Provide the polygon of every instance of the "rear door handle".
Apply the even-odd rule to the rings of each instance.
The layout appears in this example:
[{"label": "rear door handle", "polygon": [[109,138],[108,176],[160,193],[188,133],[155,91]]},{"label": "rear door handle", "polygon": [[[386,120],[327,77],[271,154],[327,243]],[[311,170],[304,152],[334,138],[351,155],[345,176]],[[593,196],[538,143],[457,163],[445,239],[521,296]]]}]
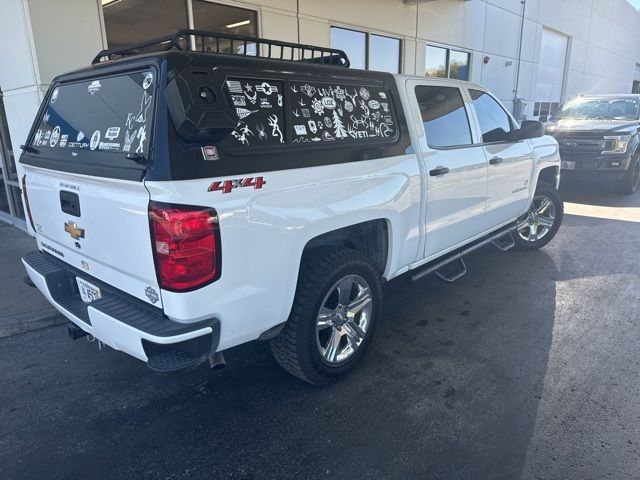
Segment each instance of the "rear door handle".
[{"label": "rear door handle", "polygon": [[432,176],[440,176],[449,173],[449,168],[441,166],[439,166],[429,171],[429,175]]},{"label": "rear door handle", "polygon": [[492,158],[489,161],[489,163],[493,165],[502,163],[504,161],[503,158],[497,156]]}]

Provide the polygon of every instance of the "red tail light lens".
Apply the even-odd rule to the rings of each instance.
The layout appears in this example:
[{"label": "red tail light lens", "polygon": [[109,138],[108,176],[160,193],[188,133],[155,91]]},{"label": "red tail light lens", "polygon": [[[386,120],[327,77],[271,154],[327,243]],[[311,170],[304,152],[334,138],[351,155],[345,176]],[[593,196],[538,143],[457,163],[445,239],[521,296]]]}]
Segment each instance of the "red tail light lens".
[{"label": "red tail light lens", "polygon": [[149,208],[153,249],[159,283],[163,289],[175,291],[193,290],[220,278],[220,246],[216,212],[213,209],[151,202]]}]

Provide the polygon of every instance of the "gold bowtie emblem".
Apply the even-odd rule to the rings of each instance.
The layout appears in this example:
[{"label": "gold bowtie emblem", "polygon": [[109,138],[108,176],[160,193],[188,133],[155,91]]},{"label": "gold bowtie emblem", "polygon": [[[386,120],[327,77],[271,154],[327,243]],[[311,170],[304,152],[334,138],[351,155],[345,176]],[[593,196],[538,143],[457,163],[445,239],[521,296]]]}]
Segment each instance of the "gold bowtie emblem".
[{"label": "gold bowtie emblem", "polygon": [[78,227],[76,223],[74,222],[69,221],[65,223],[64,228],[65,232],[69,233],[73,239],[75,239],[84,238],[84,234],[85,230]]}]

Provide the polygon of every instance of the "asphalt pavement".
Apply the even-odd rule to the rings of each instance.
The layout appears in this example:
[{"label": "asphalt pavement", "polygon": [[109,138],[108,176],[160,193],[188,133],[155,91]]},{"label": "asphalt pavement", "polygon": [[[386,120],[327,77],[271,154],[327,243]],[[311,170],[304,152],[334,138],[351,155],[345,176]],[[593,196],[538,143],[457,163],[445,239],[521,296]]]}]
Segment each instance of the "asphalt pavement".
[{"label": "asphalt pavement", "polygon": [[181,376],[157,376],[136,360],[110,349],[99,351],[95,342],[69,340],[62,326],[0,339],[0,478],[11,479],[187,479],[617,479],[640,478],[640,195],[629,198],[608,193],[565,191],[568,213],[556,239],[540,251],[528,253],[482,249],[467,258],[469,273],[451,286],[430,278],[411,285],[401,278],[387,285],[382,322],[360,367],[335,385],[323,389],[308,385],[283,372],[271,357],[267,343],[252,343],[227,352],[227,369],[212,372],[205,367]]},{"label": "asphalt pavement", "polygon": [[17,228],[0,221],[0,272],[0,283],[2,287],[0,295],[0,338],[41,328],[68,323],[65,318],[56,311],[46,300],[37,289],[27,286],[23,280],[26,276],[26,272],[20,258],[26,253],[37,249],[35,239]]}]

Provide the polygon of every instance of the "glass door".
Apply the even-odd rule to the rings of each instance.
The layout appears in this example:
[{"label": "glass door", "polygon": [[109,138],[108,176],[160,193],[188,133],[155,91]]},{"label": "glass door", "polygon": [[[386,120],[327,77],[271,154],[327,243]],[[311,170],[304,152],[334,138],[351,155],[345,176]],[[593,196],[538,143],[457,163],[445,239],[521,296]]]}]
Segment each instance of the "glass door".
[{"label": "glass door", "polygon": [[21,198],[20,180],[19,180],[14,156],[9,134],[3,100],[2,92],[0,90],[0,218],[26,230],[25,215]]}]

